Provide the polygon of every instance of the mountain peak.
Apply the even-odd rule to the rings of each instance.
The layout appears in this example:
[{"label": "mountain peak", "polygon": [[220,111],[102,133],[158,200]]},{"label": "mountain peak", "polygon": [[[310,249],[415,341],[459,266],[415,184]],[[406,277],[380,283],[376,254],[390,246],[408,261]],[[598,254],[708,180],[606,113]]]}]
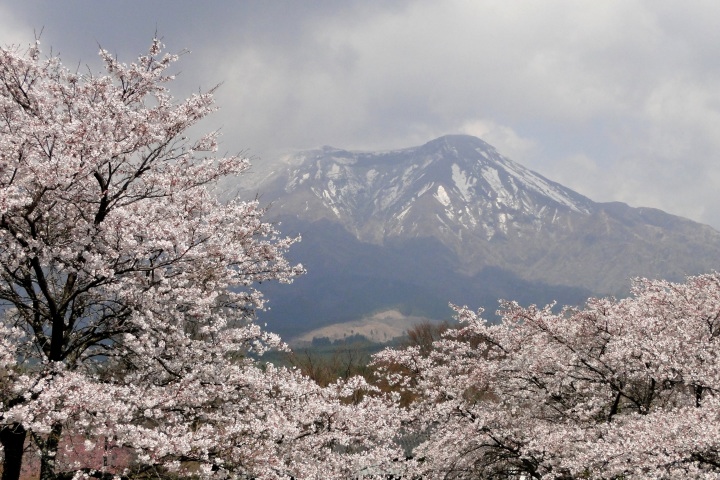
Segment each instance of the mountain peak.
[{"label": "mountain peak", "polygon": [[436,148],[447,147],[456,148],[460,147],[465,148],[478,148],[495,151],[495,148],[491,145],[479,138],[471,135],[463,134],[448,134],[430,141],[425,144],[424,147],[431,147]]},{"label": "mountain peak", "polygon": [[485,161],[491,161],[499,155],[494,147],[479,138],[469,135],[453,134],[443,136],[430,141],[420,147],[417,147],[417,151],[427,155],[435,156],[437,160],[445,162],[452,161],[458,161],[464,163],[470,162],[471,163],[483,159],[478,155],[485,154]]}]

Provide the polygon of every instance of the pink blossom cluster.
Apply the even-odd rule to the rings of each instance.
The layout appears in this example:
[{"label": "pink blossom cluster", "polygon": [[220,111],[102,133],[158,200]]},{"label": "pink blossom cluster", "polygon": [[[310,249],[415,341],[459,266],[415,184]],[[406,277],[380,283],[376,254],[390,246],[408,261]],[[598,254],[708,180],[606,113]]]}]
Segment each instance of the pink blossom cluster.
[{"label": "pink blossom cluster", "polygon": [[173,77],[166,72],[178,57],[164,53],[157,39],[147,54],[127,66],[103,50],[105,75],[78,74],[65,68],[57,57],[43,58],[38,47],[0,49],[0,299],[3,308],[0,326],[0,434],[6,478],[19,469],[24,450],[40,456],[40,478],[67,478],[75,473],[103,478],[103,465],[59,464],[56,458],[64,437],[85,436],[88,449],[101,438],[133,452],[139,464],[205,477],[248,475],[257,478],[343,478],[397,456],[385,445],[397,419],[387,415],[390,406],[372,394],[357,402],[347,402],[347,389],[373,390],[358,379],[321,388],[292,369],[280,368],[251,359],[269,348],[285,348],[280,340],[254,323],[255,310],[263,308],[264,299],[254,285],[267,280],[289,282],[304,271],[302,265],[291,265],[283,256],[296,239],[283,237],[262,219],[264,212],[257,202],[219,201],[210,191],[219,179],[245,171],[249,162],[240,156],[215,157],[217,135],[213,133],[191,142],[186,131],[215,109],[211,91],[176,103],[165,86]]},{"label": "pink blossom cluster", "polygon": [[584,308],[522,307],[512,301],[502,304],[502,323],[493,326],[465,307],[455,307],[462,328],[448,331],[427,356],[417,348],[384,351],[375,359],[398,388],[412,391],[418,398],[410,409],[415,427],[423,441],[413,454],[423,460],[419,474],[429,478],[684,479],[691,478],[720,478],[720,283],[720,273],[691,277],[683,284],[636,279],[630,299],[590,299]]}]

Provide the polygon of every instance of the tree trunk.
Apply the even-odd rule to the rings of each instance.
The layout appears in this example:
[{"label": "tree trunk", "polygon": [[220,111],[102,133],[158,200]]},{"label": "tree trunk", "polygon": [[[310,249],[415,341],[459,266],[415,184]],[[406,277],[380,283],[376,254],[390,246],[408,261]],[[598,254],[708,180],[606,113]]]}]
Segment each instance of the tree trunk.
[{"label": "tree trunk", "polygon": [[62,432],[62,424],[56,423],[52,428],[50,433],[47,439],[42,446],[41,451],[40,480],[56,480],[56,461],[60,439]]},{"label": "tree trunk", "polygon": [[23,426],[18,424],[14,424],[0,429],[0,444],[2,444],[4,451],[4,456],[2,476],[2,480],[17,480],[20,478],[25,441],[27,433]]}]

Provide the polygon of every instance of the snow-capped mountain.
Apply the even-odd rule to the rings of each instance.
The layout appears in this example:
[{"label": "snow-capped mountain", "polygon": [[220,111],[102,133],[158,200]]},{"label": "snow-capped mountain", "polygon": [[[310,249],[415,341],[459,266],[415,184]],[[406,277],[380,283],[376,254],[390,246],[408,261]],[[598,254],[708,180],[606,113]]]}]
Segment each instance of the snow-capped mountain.
[{"label": "snow-capped mountain", "polygon": [[[317,261],[316,270],[330,276],[354,270],[355,275],[379,284],[392,278],[393,286],[404,282],[434,292],[459,292],[469,285],[468,296],[481,289],[506,298],[517,298],[541,284],[540,292],[559,294],[557,288],[581,289],[576,295],[626,293],[632,277],[643,276],[680,280],[686,275],[717,269],[720,265],[720,234],[709,227],[653,209],[633,208],[621,203],[597,203],[501,155],[494,147],[475,137],[450,134],[421,146],[385,152],[353,152],[330,147],[299,153],[289,159],[286,168],[256,188],[271,205],[270,216],[282,221],[284,234],[303,233],[304,239],[296,258],[313,271],[312,261]],[[493,277],[509,283],[508,291],[493,287]],[[347,289],[346,300],[358,290],[345,279]],[[540,296],[526,299],[538,303],[553,300]],[[449,300],[472,304],[474,299],[443,299],[443,305]],[[422,270],[421,265],[433,266],[429,271]]]},{"label": "snow-capped mountain", "polygon": [[285,197],[280,199],[276,212],[291,213],[309,218],[327,217],[340,222],[361,240],[379,243],[391,236],[428,236],[428,229],[440,229],[462,240],[463,234],[478,235],[487,242],[498,236],[507,236],[511,231],[538,230],[548,221],[552,222],[567,212],[589,213],[595,208],[592,201],[502,156],[490,145],[475,137],[456,135],[442,137],[419,147],[379,153],[350,152],[329,147],[296,155],[288,172],[284,187]]}]

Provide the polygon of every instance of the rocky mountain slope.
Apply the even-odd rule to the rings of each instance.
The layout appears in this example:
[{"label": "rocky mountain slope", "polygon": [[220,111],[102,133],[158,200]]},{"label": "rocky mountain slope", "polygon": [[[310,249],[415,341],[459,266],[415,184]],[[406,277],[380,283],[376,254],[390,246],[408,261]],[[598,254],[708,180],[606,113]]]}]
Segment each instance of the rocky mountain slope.
[{"label": "rocky mountain slope", "polygon": [[[472,136],[454,135],[442,137],[417,147],[385,152],[352,152],[330,147],[299,153],[291,158],[287,167],[256,188],[271,205],[269,215],[281,222],[284,234],[302,233],[305,239],[292,256],[309,267],[308,282],[298,281],[298,291],[317,299],[333,294],[345,304],[366,304],[365,313],[415,300],[422,314],[428,314],[428,307],[421,304],[430,297],[442,297],[443,306],[450,300],[477,306],[476,299],[481,299],[503,297],[535,302],[582,299],[589,294],[624,294],[634,276],[659,277],[680,280],[686,275],[717,269],[720,262],[720,233],[707,226],[654,209],[630,207],[624,204],[595,202],[504,157],[492,146]],[[390,283],[385,291],[402,289],[406,294],[380,301],[363,295],[378,295],[376,286]],[[317,308],[315,315],[342,316]],[[363,278],[369,287],[364,290],[353,276]],[[272,300],[283,310],[281,296]],[[463,293],[464,299],[447,298]],[[331,319],[316,319],[320,324]]]}]

